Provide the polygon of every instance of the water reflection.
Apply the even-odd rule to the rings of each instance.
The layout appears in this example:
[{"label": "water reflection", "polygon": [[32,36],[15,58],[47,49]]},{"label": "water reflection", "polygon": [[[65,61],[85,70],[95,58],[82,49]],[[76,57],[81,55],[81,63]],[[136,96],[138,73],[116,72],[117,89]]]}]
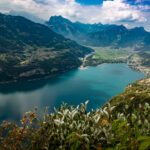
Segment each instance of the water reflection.
[{"label": "water reflection", "polygon": [[82,70],[77,69],[54,78],[50,79],[46,79],[37,81],[21,83],[13,83],[0,86],[0,120],[20,120],[23,115],[26,111],[33,110],[36,105],[40,114],[47,105],[51,107],[50,111],[53,111],[53,107],[59,107],[62,101],[67,102],[70,104],[78,105],[81,102],[85,102],[86,100],[90,100],[88,107],[88,110],[102,106],[107,100],[116,95],[120,93],[124,90],[125,86],[134,81],[145,77],[145,75],[141,73],[134,71],[130,69],[124,64],[105,64],[95,67],[88,67],[88,69]]},{"label": "water reflection", "polygon": [[[65,76],[67,76],[67,78],[64,78],[63,77],[63,73],[61,76],[57,76],[49,79],[44,79],[33,81],[26,82],[12,83],[4,84],[0,85],[0,93],[5,94],[13,93],[17,91],[18,92],[27,92],[37,90],[44,87],[45,86],[51,84],[49,85],[59,84],[61,82],[65,82],[65,80],[69,80],[68,79],[73,77],[78,71],[78,69],[76,69],[71,71],[70,71],[66,73],[65,72]],[[62,77],[63,79],[62,81]]]}]

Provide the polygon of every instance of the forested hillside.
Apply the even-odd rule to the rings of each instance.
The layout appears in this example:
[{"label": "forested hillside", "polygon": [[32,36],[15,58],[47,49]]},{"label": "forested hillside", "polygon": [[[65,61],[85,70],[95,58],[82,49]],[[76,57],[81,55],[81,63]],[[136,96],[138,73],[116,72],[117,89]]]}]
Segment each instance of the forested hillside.
[{"label": "forested hillside", "polygon": [[17,16],[13,16],[0,14],[0,78],[0,82],[19,81],[36,79],[48,76],[53,76],[77,67],[81,65],[80,57],[84,57],[87,54],[92,51],[92,49],[81,46],[76,43],[76,42],[66,39],[62,36],[57,34],[44,25],[38,24],[31,21],[22,17]]}]

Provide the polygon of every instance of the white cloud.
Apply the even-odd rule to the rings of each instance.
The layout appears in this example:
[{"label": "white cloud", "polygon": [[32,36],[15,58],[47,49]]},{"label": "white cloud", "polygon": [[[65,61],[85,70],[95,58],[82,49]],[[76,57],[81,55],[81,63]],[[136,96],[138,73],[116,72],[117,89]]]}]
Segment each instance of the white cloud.
[{"label": "white cloud", "polygon": [[45,20],[48,20],[50,16],[57,15],[61,15],[73,21],[79,21],[87,23],[95,23],[99,22],[106,23],[114,23],[124,21],[135,22],[133,21],[140,22],[145,22],[146,18],[143,16],[141,11],[140,11],[138,6],[132,6],[126,3],[122,0],[106,1],[104,1],[102,5],[91,5],[93,6],[86,5],[82,5],[78,3],[74,0],[23,0],[0,0],[0,11],[5,13],[11,10],[16,11],[22,11],[30,13],[33,15],[37,16]]},{"label": "white cloud", "polygon": [[148,10],[150,10],[150,6],[148,5],[138,5],[138,8],[143,11]]},{"label": "white cloud", "polygon": [[135,21],[142,22],[147,20],[142,16],[140,12],[137,8],[136,6],[132,6],[128,4],[123,2],[123,0],[115,0],[113,1],[104,1],[102,8],[103,16],[106,16],[104,22],[108,22],[110,23],[118,21],[126,20],[127,21]]}]

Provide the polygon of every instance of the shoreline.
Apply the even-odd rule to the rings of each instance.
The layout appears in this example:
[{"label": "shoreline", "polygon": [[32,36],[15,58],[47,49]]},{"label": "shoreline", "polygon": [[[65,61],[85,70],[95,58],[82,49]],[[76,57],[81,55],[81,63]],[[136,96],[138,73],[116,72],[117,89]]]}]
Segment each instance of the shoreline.
[{"label": "shoreline", "polygon": [[73,68],[73,69],[66,71],[64,71],[59,74],[50,75],[46,75],[46,76],[34,79],[23,80],[21,81],[15,80],[3,82],[0,82],[0,85],[10,84],[13,83],[17,83],[30,82],[39,81],[40,80],[51,79],[58,76],[64,74],[62,73],[66,73],[75,69],[76,69],[78,68]]},{"label": "shoreline", "polygon": [[140,72],[144,74],[148,77],[150,76],[150,67],[142,66],[144,65],[138,64],[138,65],[135,63],[131,65],[128,63],[129,59],[130,56],[131,58],[132,53],[126,60],[126,61],[123,62],[123,60],[117,61],[119,62],[113,61],[115,62],[111,61],[113,62],[108,62],[110,61],[108,60],[102,62],[98,62],[101,60],[96,60],[98,61],[91,59],[90,58],[91,63],[92,61],[96,61],[94,63],[90,65],[91,64],[88,64],[84,63],[88,60],[86,59],[88,58],[93,55],[93,51],[90,56],[85,59],[84,60],[84,61],[80,67],[79,69],[85,69],[89,66],[98,66],[103,64],[106,63],[110,64],[111,63],[111,64],[116,63],[122,63],[126,64],[129,68],[135,71],[136,71]]},{"label": "shoreline", "polygon": [[56,77],[63,74],[64,73],[68,72],[74,69],[78,69],[82,70],[86,69],[90,66],[99,66],[106,63],[111,64],[117,63],[121,63],[125,64],[131,69],[135,71],[141,72],[142,73],[146,75],[147,77],[150,76],[149,72],[150,72],[149,70],[148,74],[144,69],[141,69],[145,67],[144,66],[140,66],[140,69],[137,69],[139,68],[135,66],[137,65],[131,65],[133,66],[129,65],[126,61],[126,64],[124,61],[124,63],[120,61],[121,62],[110,62],[112,63],[107,62],[99,63],[91,65],[87,65],[84,63],[88,60],[86,59],[93,55],[93,51],[92,53],[88,54],[83,58],[82,63],[81,65],[75,68],[73,68],[69,70],[64,71],[60,73],[51,75],[46,75],[42,77],[34,79],[20,80],[22,81],[16,80],[8,81],[0,82],[0,85],[3,85],[12,83],[16,83],[29,82],[41,80],[48,79],[53,79],[51,78]]},{"label": "shoreline", "polygon": [[[68,72],[73,70],[72,68],[71,70],[63,71],[62,73],[58,74],[51,75],[47,75],[43,77],[34,79],[24,80],[21,81],[15,80],[3,82],[0,82],[0,85],[10,84],[13,83],[18,83],[29,82],[40,81],[38,80],[52,79],[54,77],[56,77],[63,74],[64,73]],[[121,64],[125,64],[131,69],[135,71],[136,71],[140,72],[144,74],[148,77],[150,75],[141,70],[135,69],[137,68],[132,67],[126,63],[121,63],[120,61]],[[80,66],[76,68],[74,68],[74,69],[78,69],[83,70],[88,68],[89,66],[81,66],[83,65]],[[118,64],[116,62],[112,63],[114,62],[110,63],[105,62],[100,64],[94,65],[93,65],[90,67],[94,66],[92,67],[97,66],[99,66],[103,64],[107,64],[105,63],[110,64]]]}]

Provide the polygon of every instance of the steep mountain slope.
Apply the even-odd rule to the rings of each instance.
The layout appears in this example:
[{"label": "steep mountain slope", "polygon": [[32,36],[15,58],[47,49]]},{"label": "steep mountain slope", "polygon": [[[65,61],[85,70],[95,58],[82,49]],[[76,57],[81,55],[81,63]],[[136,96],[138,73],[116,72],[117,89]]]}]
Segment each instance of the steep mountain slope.
[{"label": "steep mountain slope", "polygon": [[11,16],[0,14],[0,78],[0,82],[24,80],[30,80],[40,78],[46,76],[52,76],[79,66],[81,62],[78,57],[82,57],[92,51],[91,49],[78,45],[76,42],[66,39],[62,36],[57,34],[49,29],[47,26],[35,23],[22,17]]},{"label": "steep mountain slope", "polygon": [[80,43],[82,43],[86,37],[86,34],[92,32],[97,32],[102,30],[106,30],[104,29],[111,27],[111,25],[103,25],[99,23],[100,24],[85,24],[78,22],[76,22],[74,23],[67,19],[62,17],[63,16],[52,16],[46,24],[50,27],[50,29],[57,33],[58,33],[66,37],[67,38],[69,38],[75,40]]},{"label": "steep mountain slope", "polygon": [[55,32],[60,34],[66,37],[66,38],[70,38],[70,39],[78,41],[78,38],[81,38],[79,39],[83,38],[83,37],[86,32],[84,28],[83,27],[73,23],[67,19],[64,18],[60,16],[52,16],[48,22],[45,23],[51,28],[49,29],[53,30]]},{"label": "steep mountain slope", "polygon": [[99,46],[104,47],[109,46],[114,48],[127,47],[131,47],[135,49],[136,50],[150,50],[150,43],[148,42],[150,38],[150,33],[145,31],[143,27],[139,27],[131,29],[128,29],[122,25],[105,25],[98,23],[100,24],[85,24],[78,22],[73,23],[70,21],[60,16],[55,16],[50,18],[50,19],[46,24],[54,31],[61,34],[66,37],[69,38],[73,39],[82,44],[90,46]]}]

